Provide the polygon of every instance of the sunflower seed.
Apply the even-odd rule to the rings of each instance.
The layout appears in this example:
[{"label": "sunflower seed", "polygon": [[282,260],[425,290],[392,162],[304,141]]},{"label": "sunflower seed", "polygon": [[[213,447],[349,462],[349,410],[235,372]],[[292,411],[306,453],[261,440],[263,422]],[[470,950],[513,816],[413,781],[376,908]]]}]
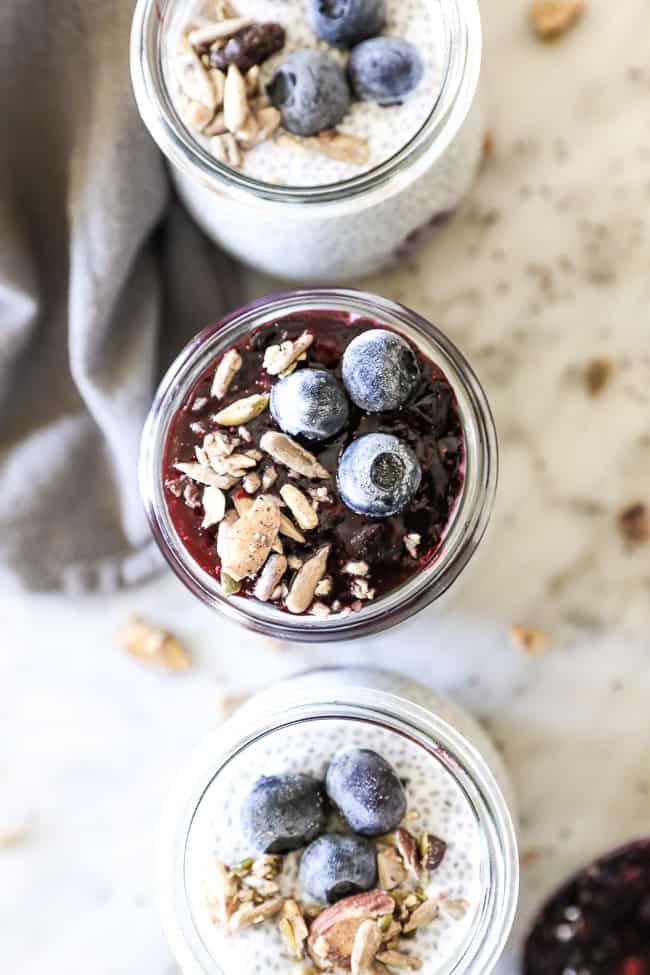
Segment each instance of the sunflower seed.
[{"label": "sunflower seed", "polygon": [[330,478],[329,472],[316,460],[315,456],[285,434],[273,431],[267,431],[261,438],[260,447],[272,457],[275,461],[308,478]]}]

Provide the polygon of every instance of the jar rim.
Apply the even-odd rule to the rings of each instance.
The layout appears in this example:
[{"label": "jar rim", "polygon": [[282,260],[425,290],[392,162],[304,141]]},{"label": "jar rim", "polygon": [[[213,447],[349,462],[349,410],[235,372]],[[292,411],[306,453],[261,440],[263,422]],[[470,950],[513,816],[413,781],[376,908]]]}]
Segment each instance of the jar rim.
[{"label": "jar rim", "polygon": [[[303,686],[282,695],[282,701],[273,708],[243,708],[203,742],[185,767],[164,809],[157,842],[157,882],[158,906],[171,945],[185,975],[226,975],[203,942],[193,916],[186,884],[187,855],[192,826],[204,796],[223,768],[261,738],[308,720],[363,720],[403,736],[424,749],[450,773],[472,809],[481,832],[483,855],[483,879],[480,909],[462,952],[458,952],[449,968],[441,969],[443,975],[478,975],[490,971],[502,953],[514,919],[517,901],[519,873],[516,836],[512,818],[502,791],[480,752],[440,716],[398,695],[382,690],[347,686],[340,691],[306,693]],[[291,680],[286,682],[282,690],[288,690]]]},{"label": "jar rim", "polygon": [[160,51],[161,26],[172,0],[138,0],[132,23],[130,53],[132,86],[140,114],[155,142],[176,168],[208,188],[240,200],[266,206],[279,204],[295,208],[295,215],[306,218],[320,214],[323,207],[364,208],[400,192],[433,164],[447,149],[461,127],[473,101],[480,74],[482,35],[478,0],[439,0],[447,26],[447,52],[441,89],[429,115],[417,133],[395,154],[367,172],[336,183],[312,187],[277,186],[248,177],[216,160],[189,133],[176,111],[165,80]]},{"label": "jar rim", "polygon": [[[159,385],[142,436],[139,471],[140,489],[151,531],[166,560],[182,582],[203,601],[249,629],[280,639],[310,642],[347,639],[386,629],[409,617],[444,593],[469,561],[487,529],[496,490],[498,474],[498,451],[495,425],[487,399],[476,375],[457,347],[431,323],[404,306],[375,295],[355,290],[322,288],[294,290],[269,295],[245,305],[202,331],[182,350]],[[400,586],[350,615],[332,614],[323,620],[311,615],[291,616],[274,606],[251,599],[224,596],[218,581],[198,565],[181,542],[170,515],[164,494],[163,457],[169,428],[175,413],[210,362],[243,334],[289,313],[308,310],[343,311],[353,316],[372,317],[404,335],[442,369],[455,394],[465,439],[464,484],[435,558]]]}]

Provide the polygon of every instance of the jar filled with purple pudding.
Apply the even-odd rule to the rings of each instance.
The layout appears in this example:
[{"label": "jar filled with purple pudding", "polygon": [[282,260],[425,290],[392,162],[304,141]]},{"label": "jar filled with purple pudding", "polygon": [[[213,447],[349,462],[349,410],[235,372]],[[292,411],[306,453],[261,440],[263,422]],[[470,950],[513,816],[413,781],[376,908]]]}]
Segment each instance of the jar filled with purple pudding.
[{"label": "jar filled with purple pudding", "polygon": [[358,292],[323,289],[270,296],[241,309],[198,335],[179,356],[160,386],[143,435],[140,482],[154,536],[175,573],[199,598],[250,628],[279,637],[298,640],[342,639],[394,625],[441,596],[458,576],[476,548],[488,523],[496,485],[497,451],[493,421],[481,386],[458,350],[429,323],[407,309],[379,297]]},{"label": "jar filled with purple pudding", "polygon": [[481,158],[485,131],[477,93],[481,55],[481,28],[477,0],[341,0],[334,3],[298,0],[138,0],[133,23],[131,61],[134,92],[143,121],[172,164],[171,173],[183,203],[206,234],[239,259],[270,274],[295,281],[339,282],[389,266],[438,229],[458,206],[474,180]]}]

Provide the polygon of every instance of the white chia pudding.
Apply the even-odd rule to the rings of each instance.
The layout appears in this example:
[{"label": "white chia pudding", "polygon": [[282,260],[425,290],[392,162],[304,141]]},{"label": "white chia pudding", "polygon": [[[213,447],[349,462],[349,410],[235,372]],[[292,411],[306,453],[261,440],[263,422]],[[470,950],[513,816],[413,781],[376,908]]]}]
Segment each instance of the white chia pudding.
[{"label": "white chia pudding", "polygon": [[[429,0],[386,0],[386,19],[380,36],[403,39],[412,44],[421,57],[423,72],[420,82],[397,104],[379,104],[375,101],[353,99],[335,131],[353,138],[348,154],[342,142],[344,159],[329,158],[324,152],[332,141],[304,138],[288,132],[281,122],[273,135],[248,148],[245,140],[235,138],[241,151],[236,158],[240,160],[236,168],[253,179],[277,185],[309,187],[336,183],[367,172],[390,158],[415,136],[430,114],[441,90],[445,57],[443,41],[445,34],[442,13],[438,4]],[[259,65],[254,94],[248,100],[255,106],[267,101],[264,94],[277,69],[292,52],[307,49],[323,52],[345,71],[351,52],[336,47],[319,38],[310,25],[304,9],[308,0],[230,0],[232,18],[249,18],[257,24],[278,23],[285,31],[283,47]],[[193,137],[209,152],[220,152],[224,136],[207,134],[203,129],[214,130],[211,120],[202,125],[209,112],[188,112],[188,100],[177,68],[179,47],[183,58],[185,37],[195,37],[214,9],[214,4],[198,4],[176,12],[173,29],[168,38],[168,58],[169,84],[177,109]],[[221,90],[220,78],[216,85]]]},{"label": "white chia pudding", "polygon": [[[139,0],[134,21],[133,85],[144,120],[173,163],[172,174],[184,205],[206,234],[240,260],[260,270],[291,281],[337,283],[378,271],[402,258],[438,230],[459,205],[478,172],[485,132],[477,91],[481,48],[480,21],[477,0],[327,0],[340,6],[381,4],[383,20],[366,39],[341,48],[317,35],[312,26],[315,0],[226,0]],[[224,63],[233,37],[209,41],[223,22],[249,24],[240,30],[273,35],[240,61],[242,68]],[[381,73],[393,57],[404,69],[390,92]],[[154,64],[145,38],[157,33],[161,61]],[[293,78],[307,78],[313,67],[312,102]],[[308,58],[311,69],[295,74],[291,58]],[[329,73],[321,76],[312,59],[326,59]],[[402,45],[399,53],[387,54],[386,43]],[[380,66],[368,75],[370,62]],[[306,102],[312,109],[300,115]]]},{"label": "white chia pudding", "polygon": [[[382,884],[390,890],[378,896],[395,900],[395,913],[409,937],[400,936],[397,924],[393,932],[387,932],[386,906],[380,906],[381,918],[373,915],[375,925],[382,925],[387,939],[375,954],[391,969],[402,964],[432,975],[457,957],[475,921],[481,900],[481,834],[472,808],[448,770],[427,750],[392,730],[352,720],[323,718],[278,730],[252,744],[219,773],[205,793],[191,827],[186,856],[187,889],[193,918],[205,946],[224,972],[251,975],[271,973],[302,973],[305,961],[315,960],[311,943],[294,954],[283,930],[286,912],[279,911],[259,923],[229,933],[219,912],[222,863],[232,868],[242,864],[241,891],[260,890],[259,907],[285,897],[298,904],[309,926],[318,911],[325,911],[326,903],[317,904],[304,888],[298,873],[301,850],[284,855],[280,874],[268,873],[276,889],[257,885],[263,858],[253,851],[241,827],[243,805],[261,773],[265,776],[305,773],[323,783],[331,760],[350,749],[370,749],[388,762],[403,782],[407,808],[401,824],[420,848],[421,837],[430,833],[440,845],[434,858],[435,868],[417,874],[398,867],[408,862],[401,845],[384,846],[385,836],[373,841],[377,851],[389,849],[388,859],[398,864],[397,884],[386,883],[381,873],[373,888],[376,896]],[[330,970],[349,971],[349,965],[329,962]],[[326,828],[341,830],[341,819]],[[394,845],[396,833],[392,831],[389,843]],[[251,857],[257,857],[256,864],[251,870]],[[409,917],[416,918],[410,929]],[[339,908],[348,901],[338,900]]]}]

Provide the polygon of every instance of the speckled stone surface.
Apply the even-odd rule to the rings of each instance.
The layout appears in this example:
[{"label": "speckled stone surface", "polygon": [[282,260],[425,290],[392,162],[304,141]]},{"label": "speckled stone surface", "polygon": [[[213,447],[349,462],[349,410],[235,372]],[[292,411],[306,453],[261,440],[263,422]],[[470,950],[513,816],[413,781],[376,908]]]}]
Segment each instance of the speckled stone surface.
[{"label": "speckled stone surface", "polygon": [[[219,696],[257,687],[308,664],[348,660],[393,665],[450,691],[484,718],[505,755],[520,798],[523,878],[518,927],[500,973],[514,972],[521,931],[541,897],[572,868],[607,848],[650,829],[650,544],[626,547],[617,526],[618,512],[632,501],[650,502],[650,350],[648,248],[650,229],[650,71],[647,58],[647,3],[633,0],[615,8],[608,0],[588,0],[588,14],[569,36],[552,46],[541,45],[529,33],[523,3],[492,0],[483,4],[487,41],[485,83],[496,147],[472,196],[453,222],[409,265],[364,285],[406,302],[447,330],[474,363],[491,397],[501,435],[502,477],[493,525],[481,552],[444,608],[431,609],[401,629],[351,647],[292,649],[241,632],[195,604],[169,574],[139,591],[108,599],[74,602],[0,594],[2,640],[0,730],[0,833],[27,830],[13,848],[0,849],[3,968],[23,974],[177,975],[153,908],[151,856],[159,803],[188,751],[220,719]],[[134,611],[174,627],[195,652],[196,668],[183,676],[159,675],[116,649],[114,630]],[[550,636],[549,652],[533,660],[510,644],[506,628],[515,621],[543,628]],[[610,383],[595,399],[585,393],[585,369],[595,356],[608,356],[614,367]],[[262,294],[270,282],[249,276],[248,292]]]}]

